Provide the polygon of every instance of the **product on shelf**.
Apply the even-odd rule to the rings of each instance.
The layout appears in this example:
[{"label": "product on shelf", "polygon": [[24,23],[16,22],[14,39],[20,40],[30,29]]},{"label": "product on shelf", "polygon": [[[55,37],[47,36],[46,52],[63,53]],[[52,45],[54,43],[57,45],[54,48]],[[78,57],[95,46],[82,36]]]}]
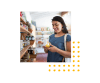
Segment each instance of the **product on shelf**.
[{"label": "product on shelf", "polygon": [[20,15],[22,18],[22,13],[20,11]]},{"label": "product on shelf", "polygon": [[28,49],[28,53],[31,54],[36,54],[37,52],[36,53],[36,48],[31,47]]},{"label": "product on shelf", "polygon": [[35,40],[35,37],[32,35],[28,36],[27,34],[26,39],[27,40]]},{"label": "product on shelf", "polygon": [[44,31],[44,28],[42,26],[41,31]]},{"label": "product on shelf", "polygon": [[43,42],[42,41],[38,41],[38,44],[43,44]]},{"label": "product on shelf", "polygon": [[30,42],[29,44],[32,45],[34,44],[34,41],[32,41],[36,39],[35,38],[33,35],[27,35],[26,38],[26,40]]},{"label": "product on shelf", "polygon": [[37,31],[41,31],[41,28],[37,27]]},{"label": "product on shelf", "polygon": [[31,40],[31,36],[29,36],[29,40]]},{"label": "product on shelf", "polygon": [[23,40],[20,40],[20,52],[23,48]]},{"label": "product on shelf", "polygon": [[47,31],[50,31],[50,29],[51,28],[47,27]]},{"label": "product on shelf", "polygon": [[43,44],[43,42],[41,41],[37,41],[37,47],[41,47]]},{"label": "product on shelf", "polygon": [[48,31],[48,27],[47,26],[46,31]]},{"label": "product on shelf", "polygon": [[33,37],[32,35],[31,40],[35,40],[34,35]]},{"label": "product on shelf", "polygon": [[44,35],[44,32],[42,30],[41,35]]},{"label": "product on shelf", "polygon": [[25,46],[30,45],[30,41],[28,40],[23,40],[23,45],[24,43],[23,47],[27,47]]},{"label": "product on shelf", "polygon": [[26,36],[26,40],[29,40],[29,36]]},{"label": "product on shelf", "polygon": [[42,33],[41,32],[37,32],[37,35],[42,35]]},{"label": "product on shelf", "polygon": [[44,31],[46,31],[46,27],[44,27]]},{"label": "product on shelf", "polygon": [[37,48],[38,47],[41,47],[41,49],[43,44],[38,44]]},{"label": "product on shelf", "polygon": [[28,48],[28,53],[31,54],[33,54],[33,50],[30,48],[29,50]]}]

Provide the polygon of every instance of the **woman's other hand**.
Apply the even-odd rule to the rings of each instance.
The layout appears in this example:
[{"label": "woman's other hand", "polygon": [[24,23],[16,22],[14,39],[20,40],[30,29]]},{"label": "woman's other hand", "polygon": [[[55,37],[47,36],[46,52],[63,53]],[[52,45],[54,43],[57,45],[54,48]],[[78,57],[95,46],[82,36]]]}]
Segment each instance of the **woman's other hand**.
[{"label": "woman's other hand", "polygon": [[52,52],[57,52],[58,48],[55,46],[51,44],[50,46],[52,46],[47,49]]}]

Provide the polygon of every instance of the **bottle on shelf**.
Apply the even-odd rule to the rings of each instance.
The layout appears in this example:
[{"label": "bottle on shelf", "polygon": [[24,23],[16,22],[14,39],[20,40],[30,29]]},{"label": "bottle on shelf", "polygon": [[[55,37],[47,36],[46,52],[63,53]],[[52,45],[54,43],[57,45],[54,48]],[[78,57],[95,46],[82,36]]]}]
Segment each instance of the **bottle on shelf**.
[{"label": "bottle on shelf", "polygon": [[22,17],[22,12],[20,12],[20,16]]},{"label": "bottle on shelf", "polygon": [[26,36],[26,40],[29,40],[29,36]]},{"label": "bottle on shelf", "polygon": [[23,48],[23,40],[20,40],[20,52]]},{"label": "bottle on shelf", "polygon": [[29,40],[31,40],[31,36],[29,36]]},{"label": "bottle on shelf", "polygon": [[36,48],[30,47],[28,51],[29,54],[31,54],[35,55],[37,52]]},{"label": "bottle on shelf", "polygon": [[49,29],[49,27],[47,27],[47,32]]},{"label": "bottle on shelf", "polygon": [[29,55],[30,54],[33,54],[33,48],[31,46],[28,50]]},{"label": "bottle on shelf", "polygon": [[35,40],[34,36],[32,34],[31,40]]}]

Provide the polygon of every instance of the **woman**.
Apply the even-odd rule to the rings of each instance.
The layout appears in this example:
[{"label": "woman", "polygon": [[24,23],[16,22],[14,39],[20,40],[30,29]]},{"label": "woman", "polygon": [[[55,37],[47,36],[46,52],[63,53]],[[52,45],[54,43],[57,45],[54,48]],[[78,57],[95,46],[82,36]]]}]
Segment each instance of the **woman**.
[{"label": "woman", "polygon": [[49,37],[49,41],[51,44],[49,48],[48,48],[44,46],[43,45],[44,49],[44,50],[47,54],[48,52],[47,62],[62,62],[63,58],[63,57],[70,58],[71,58],[71,36],[68,34],[67,36],[66,43],[67,51],[65,51],[64,42],[64,36],[67,32],[68,33],[65,23],[63,19],[59,16],[55,16],[52,20],[52,25],[54,30],[54,34],[53,34]]}]

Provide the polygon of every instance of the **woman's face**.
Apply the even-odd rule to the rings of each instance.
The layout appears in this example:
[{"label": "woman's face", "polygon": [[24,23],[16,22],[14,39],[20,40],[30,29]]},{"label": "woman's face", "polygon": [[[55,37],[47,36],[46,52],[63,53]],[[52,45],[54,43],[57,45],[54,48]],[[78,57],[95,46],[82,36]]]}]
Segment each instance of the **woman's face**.
[{"label": "woman's face", "polygon": [[60,22],[56,21],[52,21],[52,25],[54,30],[54,32],[58,33],[62,31],[62,28],[63,26]]}]

